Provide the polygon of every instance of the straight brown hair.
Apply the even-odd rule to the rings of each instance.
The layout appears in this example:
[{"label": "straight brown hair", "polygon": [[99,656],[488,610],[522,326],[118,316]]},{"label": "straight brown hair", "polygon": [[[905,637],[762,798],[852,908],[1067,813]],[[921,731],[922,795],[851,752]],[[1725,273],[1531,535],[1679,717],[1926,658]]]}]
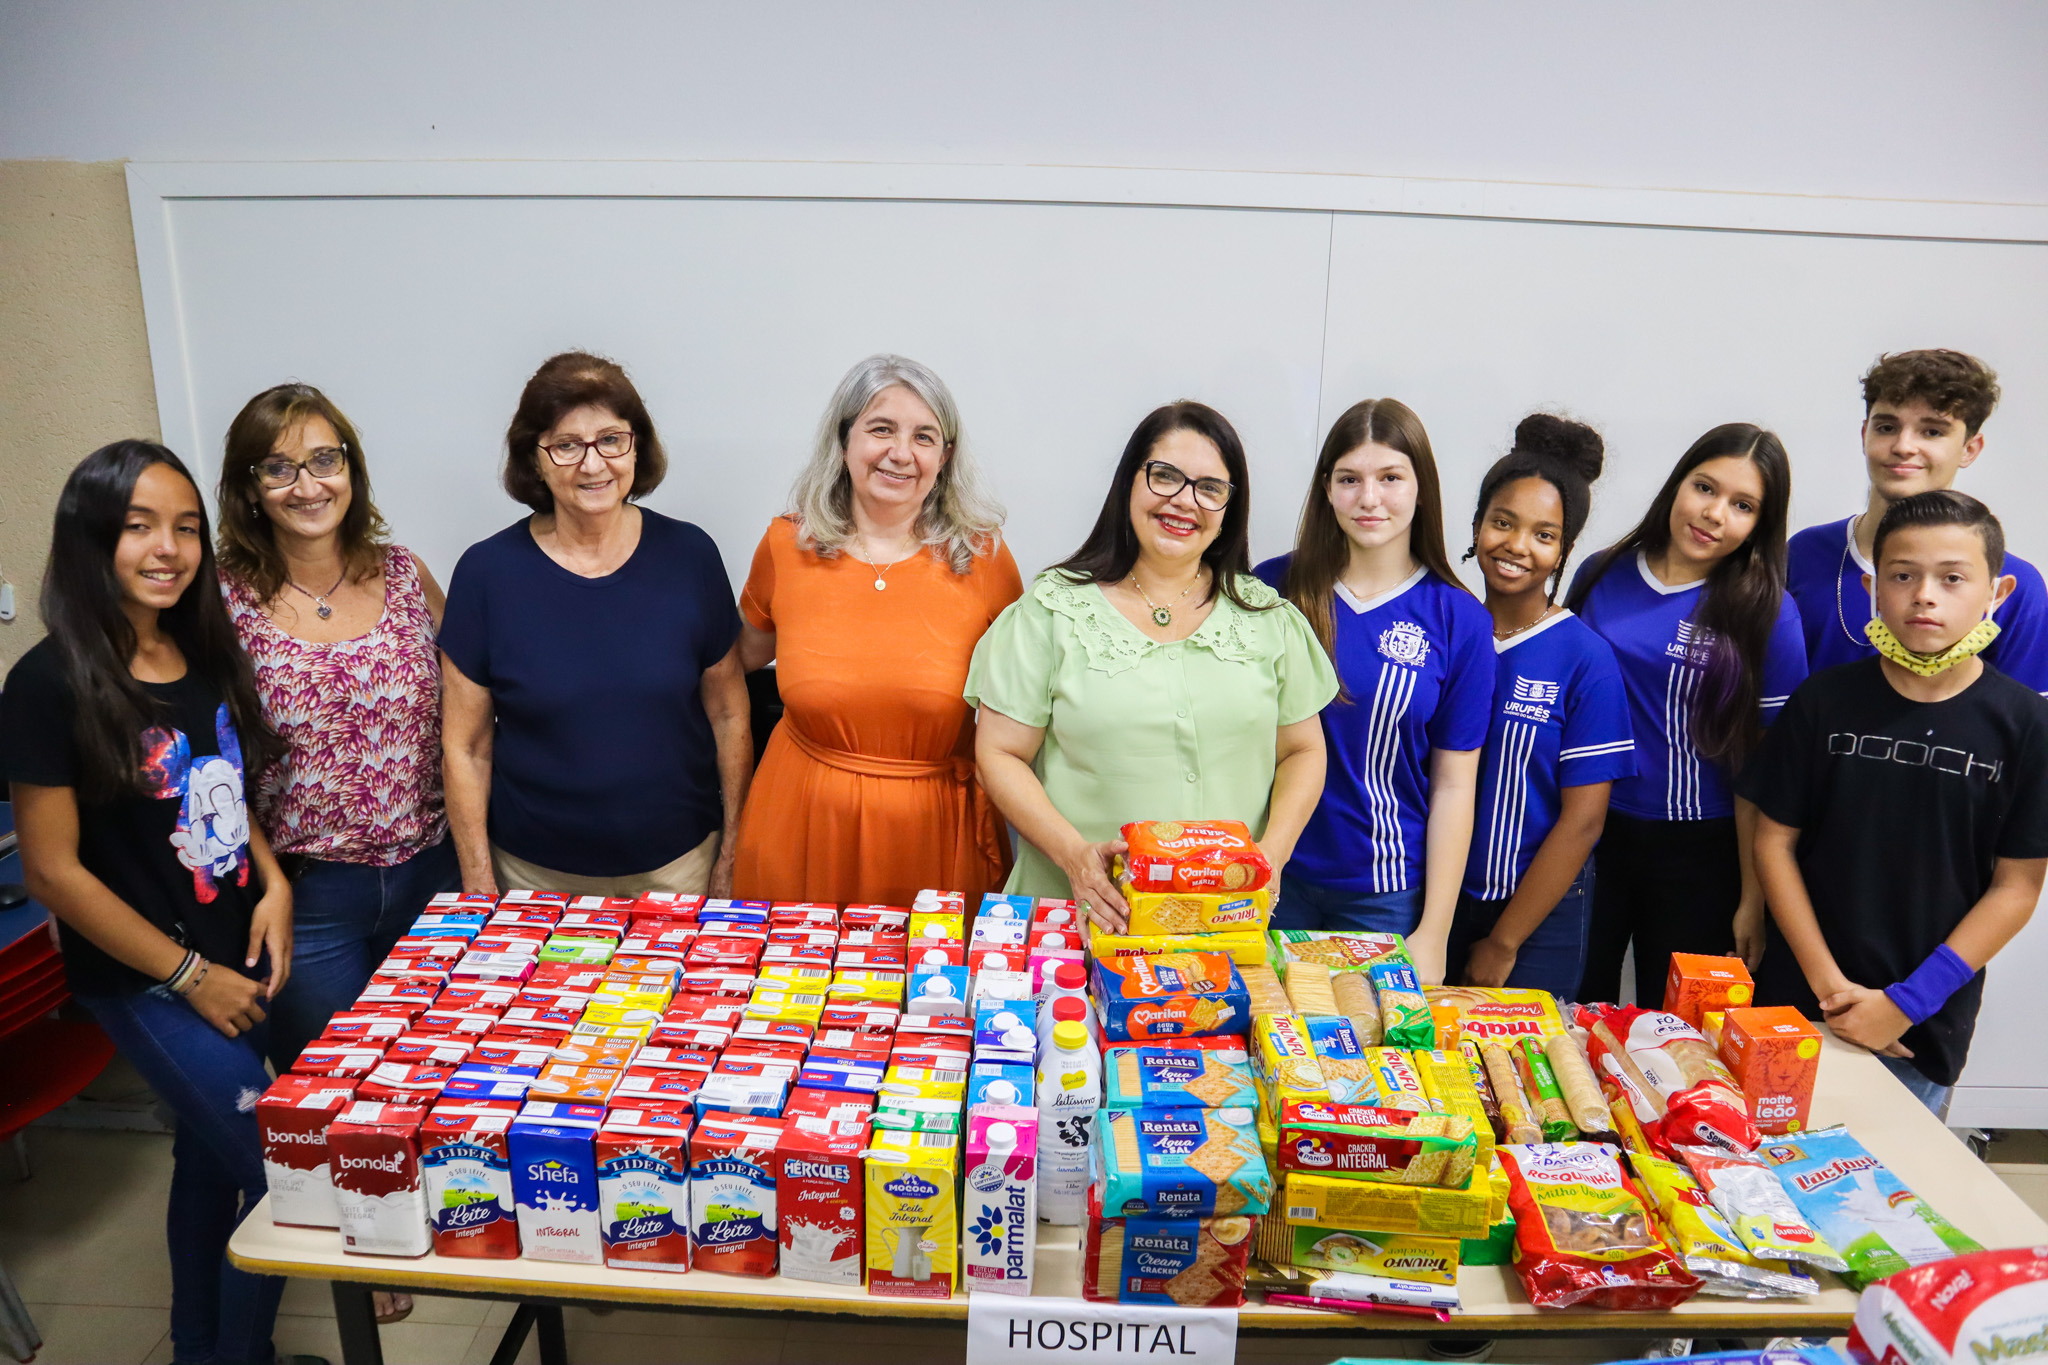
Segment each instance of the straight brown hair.
[{"label": "straight brown hair", "polygon": [[223,464],[215,495],[220,514],[217,557],[220,572],[246,586],[260,602],[268,602],[284,589],[289,573],[275,542],[273,524],[262,508],[263,491],[254,467],[274,454],[277,442],[313,416],[323,417],[334,429],[345,452],[351,495],[336,536],[344,570],[350,581],[359,582],[382,570],[389,531],[372,498],[370,480],[358,433],[346,415],[322,392],[310,384],[291,382],[269,388],[248,401],[232,422],[225,437]]},{"label": "straight brown hair", "polygon": [[1334,658],[1333,604],[1336,584],[1349,562],[1351,540],[1339,523],[1326,493],[1336,462],[1368,443],[1381,444],[1409,457],[1417,479],[1418,495],[1410,533],[1410,555],[1443,581],[1469,592],[1451,565],[1445,541],[1440,480],[1426,430],[1413,410],[1392,397],[1361,401],[1345,411],[1332,426],[1322,446],[1302,509],[1296,542],[1282,592],[1304,614],[1326,651]]}]

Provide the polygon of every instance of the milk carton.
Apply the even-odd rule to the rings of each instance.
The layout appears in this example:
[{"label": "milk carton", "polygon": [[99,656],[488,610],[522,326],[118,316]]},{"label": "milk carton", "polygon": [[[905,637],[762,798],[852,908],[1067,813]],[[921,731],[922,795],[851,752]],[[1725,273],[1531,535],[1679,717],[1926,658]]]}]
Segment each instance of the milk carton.
[{"label": "milk carton", "polygon": [[606,1112],[602,1105],[543,1100],[528,1101],[508,1132],[518,1224],[526,1258],[594,1265],[604,1259],[599,1228],[594,1138]]},{"label": "milk carton", "polygon": [[441,1256],[501,1259],[517,1258],[520,1249],[510,1168],[508,1132],[520,1108],[519,1100],[497,1099],[451,1102],[445,1099],[428,1113],[420,1128],[421,1158],[434,1251]]},{"label": "milk carton", "polygon": [[339,1227],[339,1215],[330,1173],[326,1129],[353,1098],[351,1080],[289,1074],[277,1078],[257,1103],[256,1110],[273,1221],[280,1224],[319,1227]]},{"label": "milk carton", "polygon": [[786,1130],[782,1119],[718,1113],[702,1119],[690,1142],[690,1212],[694,1255],[698,1268],[765,1277],[776,1274],[778,1242],[777,1150]]},{"label": "milk carton", "polygon": [[681,1273],[691,1265],[688,1196],[689,1160],[688,1145],[695,1112],[689,1102],[651,1102],[611,1110],[595,1138],[602,1236],[606,1266]]},{"label": "milk carton", "polygon": [[784,1278],[855,1285],[861,1283],[863,1259],[864,1151],[870,1143],[867,1123],[800,1119],[787,1124],[778,1151],[781,1167],[777,1190],[781,1274]]},{"label": "milk carton", "polygon": [[958,1137],[937,1132],[877,1131],[866,1154],[866,1259],[869,1294],[880,1296],[949,1299],[954,1291],[959,1228],[955,1197],[959,1151]]},{"label": "milk carton", "polygon": [[962,1217],[965,1223],[962,1276],[969,1294],[980,1291],[1029,1296],[1032,1292],[1036,1235],[1036,1180],[1037,1114],[1034,1109],[1013,1105],[981,1105],[969,1112]]},{"label": "milk carton", "polygon": [[372,1101],[351,1101],[328,1128],[328,1147],[339,1222],[346,1252],[410,1257],[424,1255],[431,1247],[419,1152],[418,1127],[428,1111],[423,1107]]}]

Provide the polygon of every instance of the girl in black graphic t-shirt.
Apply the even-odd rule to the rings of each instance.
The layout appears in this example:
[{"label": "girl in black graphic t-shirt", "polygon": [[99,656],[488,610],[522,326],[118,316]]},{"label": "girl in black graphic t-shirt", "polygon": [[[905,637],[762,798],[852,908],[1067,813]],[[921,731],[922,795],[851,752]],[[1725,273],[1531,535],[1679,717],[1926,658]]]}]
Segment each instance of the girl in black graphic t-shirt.
[{"label": "girl in black graphic t-shirt", "polygon": [[220,596],[202,500],[185,466],[163,446],[123,440],[93,453],[74,470],[61,493],[41,607],[48,635],[14,666],[0,695],[0,773],[9,782],[28,889],[57,917],[70,988],[177,1115],[168,1229],[173,1275],[171,1331],[177,1361],[272,1361],[271,1331],[283,1280],[246,1274],[225,1264],[227,1237],[266,1187],[253,1104],[268,1083],[262,1042],[266,1003],[283,983],[291,958],[291,892],[244,800],[250,781],[277,752]]}]

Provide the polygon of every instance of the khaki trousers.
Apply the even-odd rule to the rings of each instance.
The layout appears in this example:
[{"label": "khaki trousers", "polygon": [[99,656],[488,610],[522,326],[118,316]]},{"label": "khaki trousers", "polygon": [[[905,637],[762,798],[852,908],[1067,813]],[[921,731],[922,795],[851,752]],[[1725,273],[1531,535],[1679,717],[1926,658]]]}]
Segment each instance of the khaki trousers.
[{"label": "khaki trousers", "polygon": [[490,846],[493,869],[500,892],[520,889],[615,897],[635,896],[652,890],[684,894],[705,895],[720,846],[721,832],[714,830],[703,842],[671,863],[644,873],[615,877],[589,877],[555,871],[521,860],[495,845]]}]

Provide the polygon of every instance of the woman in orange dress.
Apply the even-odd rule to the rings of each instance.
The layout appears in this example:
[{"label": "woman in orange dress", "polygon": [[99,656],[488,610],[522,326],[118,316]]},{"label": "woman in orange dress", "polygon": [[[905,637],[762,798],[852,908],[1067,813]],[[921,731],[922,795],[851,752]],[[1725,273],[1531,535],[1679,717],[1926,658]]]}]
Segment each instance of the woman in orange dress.
[{"label": "woman in orange dress", "polygon": [[987,496],[961,438],[955,402],[943,382],[921,363],[879,354],[857,364],[840,384],[821,423],[812,458],[793,490],[790,511],[768,525],[741,597],[743,665],[750,671],[774,660],[785,715],[770,738],[740,821],[733,885],[736,896],[779,900],[908,905],[923,887],[962,891],[971,905],[1003,884],[1011,863],[1007,829],[975,779],[973,713],[961,696],[973,648],[989,625],[1022,592],[1018,569],[1000,537],[1001,508]]}]

